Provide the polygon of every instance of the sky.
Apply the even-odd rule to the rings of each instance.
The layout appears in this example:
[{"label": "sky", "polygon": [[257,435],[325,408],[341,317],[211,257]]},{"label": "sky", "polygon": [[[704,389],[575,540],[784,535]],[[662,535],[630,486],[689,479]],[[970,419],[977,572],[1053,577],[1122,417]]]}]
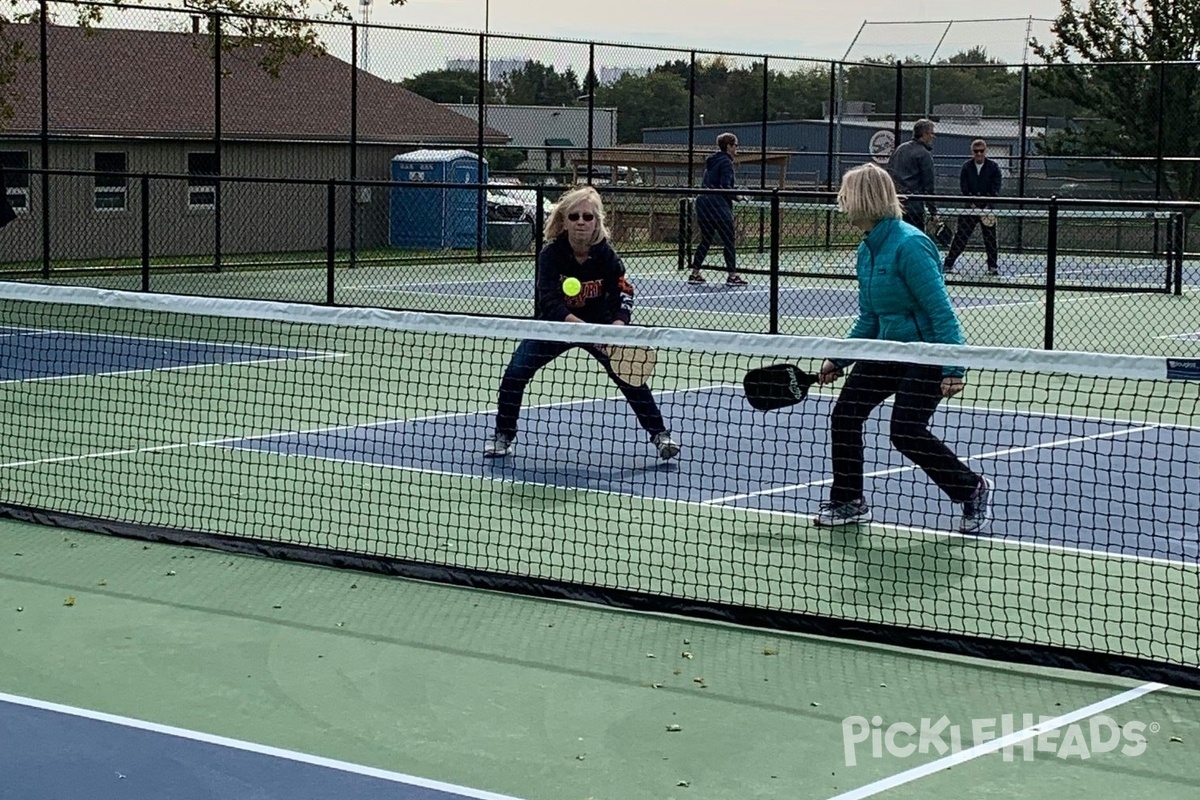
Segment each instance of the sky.
[{"label": "sky", "polygon": [[[602,0],[598,2],[549,2],[545,0],[408,0],[404,6],[390,6],[386,0],[374,0],[370,6],[370,20],[377,23],[482,31],[486,23],[492,33],[513,33],[539,37],[562,37],[603,42],[663,45],[687,48],[841,60],[858,34],[859,40],[849,57],[899,52],[906,55],[935,53],[939,38],[946,34],[940,55],[951,55],[974,44],[982,44],[995,56],[1019,64],[1025,39],[1026,18],[1049,20],[1058,15],[1062,0],[1005,0],[1004,4],[966,3],[961,0],[735,0]],[[987,18],[1020,18],[1020,22],[956,23],[947,32],[945,21]],[[939,25],[867,25],[859,31],[864,22],[895,22],[899,20],[943,22]],[[1048,22],[1034,22],[1034,35],[1048,33]],[[357,13],[358,0],[346,0]],[[634,61],[637,51],[625,54]]]}]

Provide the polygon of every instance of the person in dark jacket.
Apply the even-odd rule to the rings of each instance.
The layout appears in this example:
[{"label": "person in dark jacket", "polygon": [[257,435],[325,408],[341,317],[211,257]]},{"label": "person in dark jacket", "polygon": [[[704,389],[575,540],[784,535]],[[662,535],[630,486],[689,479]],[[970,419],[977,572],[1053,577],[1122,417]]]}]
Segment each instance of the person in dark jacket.
[{"label": "person in dark jacket", "polygon": [[[744,286],[747,282],[736,273],[735,232],[733,214],[733,196],[729,194],[701,194],[695,201],[696,216],[701,235],[701,239],[694,256],[691,274],[688,279],[689,284],[702,284],[706,282],[702,271],[708,251],[715,239],[719,238],[722,242],[724,259],[727,274],[726,283],[731,286]],[[718,150],[707,158],[701,188],[730,190],[735,188],[734,157],[738,148],[738,138],[732,133],[722,133],[716,139]]]},{"label": "person in dark jacket", "polygon": [[[963,164],[960,173],[960,191],[963,196],[994,197],[999,195],[1002,187],[1002,175],[998,164],[986,157],[987,145],[984,139],[976,139],[971,143],[972,157]],[[989,275],[998,275],[998,250],[994,213],[958,215],[956,232],[942,269],[948,273],[953,272],[956,260],[965,249],[970,236],[976,225],[980,225],[987,258],[987,270]],[[978,209],[990,209],[988,203],[976,203]]]},{"label": "person in dark jacket", "polygon": [[[868,416],[889,397],[893,396],[889,439],[903,455],[923,470],[952,501],[963,506],[958,530],[966,533],[981,529],[990,517],[993,482],[968,468],[927,426],[941,400],[959,394],[966,384],[962,367],[868,361],[859,361],[850,374],[833,408],[831,425],[833,479],[828,502],[822,504],[814,521],[817,526],[837,526],[870,522],[871,513],[864,495],[864,424]],[[856,253],[860,311],[846,338],[961,344],[965,338],[945,286],[936,245],[926,234],[901,220],[902,212],[892,179],[883,169],[870,162],[845,173],[837,202],[852,224],[866,234]],[[817,376],[821,385],[835,381],[852,362],[826,359]]]},{"label": "person in dark jacket", "polygon": [[902,196],[903,220],[925,232],[926,211],[932,217],[936,218],[936,210],[933,203],[912,198],[907,195],[931,195],[936,193],[936,179],[934,161],[931,153],[933,142],[936,137],[934,123],[926,118],[914,122],[912,139],[896,148],[890,157],[887,168],[895,183],[895,188]]},{"label": "person in dark jacket", "polygon": [[[625,325],[630,322],[634,291],[625,273],[624,263],[609,243],[601,197],[595,189],[587,185],[564,194],[547,220],[545,231],[546,244],[539,255],[536,279],[536,319],[556,322]],[[512,356],[501,380],[494,436],[485,444],[484,457],[505,457],[512,452],[525,387],[540,369],[573,347],[581,347],[600,362],[629,403],[663,461],[675,457],[681,449],[670,434],[648,385],[632,386],[615,375],[604,352],[595,345],[536,340],[522,340]],[[575,296],[568,296],[563,289],[564,280],[574,277],[583,287]]]}]

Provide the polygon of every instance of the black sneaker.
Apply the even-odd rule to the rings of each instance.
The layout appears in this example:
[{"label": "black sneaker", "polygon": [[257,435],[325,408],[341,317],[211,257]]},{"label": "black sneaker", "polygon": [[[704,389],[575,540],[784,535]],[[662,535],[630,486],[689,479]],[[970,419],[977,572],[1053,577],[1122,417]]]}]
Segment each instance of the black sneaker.
[{"label": "black sneaker", "polygon": [[994,486],[991,480],[986,477],[981,477],[978,487],[969,499],[963,503],[963,511],[958,531],[965,533],[975,532],[984,527],[991,517],[992,494]]},{"label": "black sneaker", "polygon": [[706,279],[698,272],[694,272],[687,278],[687,283],[693,285],[701,285],[706,283]]}]

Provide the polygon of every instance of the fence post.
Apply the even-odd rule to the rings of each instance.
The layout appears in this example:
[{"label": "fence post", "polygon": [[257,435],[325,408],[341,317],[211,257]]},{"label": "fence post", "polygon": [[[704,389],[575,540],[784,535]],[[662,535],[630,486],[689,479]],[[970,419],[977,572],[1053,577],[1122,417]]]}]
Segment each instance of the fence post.
[{"label": "fence post", "polygon": [[[760,138],[761,143],[760,178],[760,188],[765,190],[767,141],[768,129],[767,125],[769,94],[769,58],[764,55],[763,62],[762,108]],[[759,207],[759,230],[758,253],[763,253],[764,243],[765,210]]]},{"label": "fence post", "polygon": [[1058,230],[1058,197],[1054,196],[1050,197],[1047,236],[1047,257],[1044,350],[1054,350],[1054,334],[1056,287],[1056,268],[1058,244],[1057,240]]},{"label": "fence post", "polygon": [[223,206],[221,194],[222,185],[220,177],[223,171],[222,154],[222,82],[223,64],[222,49],[223,45],[222,30],[222,15],[217,11],[213,16],[214,66],[214,149],[217,174],[214,185],[214,269],[220,272],[222,260],[222,234]]},{"label": "fence post", "polygon": [[141,207],[140,211],[141,243],[141,291],[150,292],[150,269],[151,255],[150,232],[150,183],[148,173],[143,173],[140,179],[140,197]]},{"label": "fence post", "polygon": [[690,53],[689,82],[689,97],[688,142],[687,165],[688,187],[692,187],[694,183],[693,166],[693,157],[695,146],[695,120],[696,112],[695,108],[696,90],[696,53],[693,49]]},{"label": "fence post", "polygon": [[477,112],[477,207],[475,211],[477,218],[475,227],[476,247],[476,262],[482,264],[484,239],[487,230],[486,209],[486,187],[483,179],[484,161],[484,135],[486,120],[487,56],[487,33],[479,34],[479,62]]},{"label": "fence post", "polygon": [[770,209],[771,216],[769,282],[770,288],[769,332],[776,335],[779,331],[780,301],[779,295],[780,291],[780,199],[778,187],[772,191]]},{"label": "fence post", "polygon": [[[827,133],[827,150],[825,187],[827,192],[832,192],[835,157],[835,115],[839,113],[837,108],[838,82],[838,72],[840,64],[830,61],[829,102],[829,115]],[[831,245],[831,215],[826,211],[825,218],[825,227],[824,246],[828,249]]]},{"label": "fence post", "polygon": [[893,125],[893,133],[896,147],[902,142],[901,136],[903,105],[903,64],[899,59],[896,63],[896,72],[895,95],[894,101],[895,107]]},{"label": "fence post", "polygon": [[[589,42],[588,49],[588,72],[585,79],[586,85],[588,114],[587,125],[587,184],[591,186],[593,182],[594,160],[594,126],[595,104],[595,88],[594,75],[595,58],[594,54],[595,48],[594,43]],[[611,183],[616,184],[617,172],[614,164],[612,168]]]},{"label": "fence post", "polygon": [[49,130],[48,107],[49,103],[48,50],[48,0],[41,0],[40,5],[39,20],[41,85],[40,90],[41,114],[41,172],[42,268],[42,278],[49,278],[51,261],[50,202],[49,149]]},{"label": "fence post", "polygon": [[334,180],[330,179],[327,184],[327,220],[326,243],[326,305],[335,305],[335,272],[336,250],[336,184]]},{"label": "fence post", "polygon": [[352,68],[351,77],[350,120],[350,152],[349,175],[350,179],[349,254],[348,265],[352,267],[356,266],[357,239],[357,224],[358,208],[357,195],[359,188],[356,183],[357,177],[357,156],[358,134],[357,128],[358,116],[358,39],[359,28],[357,22],[351,26]]}]

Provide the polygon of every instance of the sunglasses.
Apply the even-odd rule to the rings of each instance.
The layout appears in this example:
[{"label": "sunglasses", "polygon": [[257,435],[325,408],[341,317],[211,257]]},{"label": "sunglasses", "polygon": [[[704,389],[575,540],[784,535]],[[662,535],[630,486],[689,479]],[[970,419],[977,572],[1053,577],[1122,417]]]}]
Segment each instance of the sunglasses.
[{"label": "sunglasses", "polygon": [[586,212],[581,213],[579,212],[572,212],[567,215],[568,220],[574,222],[579,220],[581,216],[585,222],[590,222],[594,220],[596,216],[592,213]]},{"label": "sunglasses", "polygon": [[976,154],[981,154],[986,153],[986,150],[980,149],[976,149],[971,151]]}]

